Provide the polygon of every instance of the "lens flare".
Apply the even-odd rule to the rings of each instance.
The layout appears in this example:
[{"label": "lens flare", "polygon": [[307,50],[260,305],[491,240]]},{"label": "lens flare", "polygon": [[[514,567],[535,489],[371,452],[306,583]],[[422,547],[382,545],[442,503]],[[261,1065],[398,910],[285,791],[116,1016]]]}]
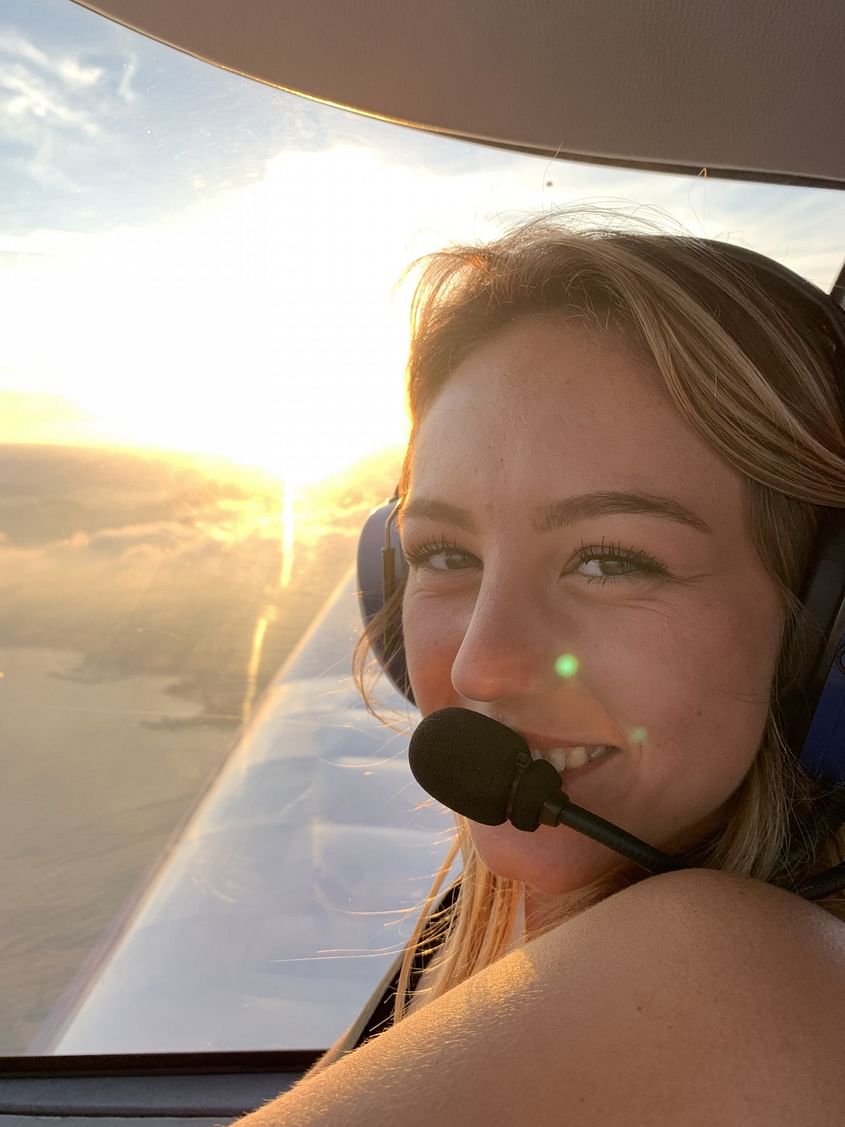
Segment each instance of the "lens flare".
[{"label": "lens flare", "polygon": [[630,736],[631,742],[641,744],[645,742],[647,738],[647,729],[643,726],[639,726],[631,729]]},{"label": "lens flare", "polygon": [[564,654],[557,658],[555,664],[556,673],[563,678],[570,678],[577,673],[579,666],[578,660],[574,655],[568,654]]}]

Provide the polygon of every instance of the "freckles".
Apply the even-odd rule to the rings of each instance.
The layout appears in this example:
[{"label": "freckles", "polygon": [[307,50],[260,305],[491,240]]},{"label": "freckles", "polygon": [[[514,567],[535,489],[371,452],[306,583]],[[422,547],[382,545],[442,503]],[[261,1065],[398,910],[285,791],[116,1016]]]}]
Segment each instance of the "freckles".
[{"label": "freckles", "polygon": [[402,610],[402,622],[405,639],[415,648],[426,649],[445,649],[457,630],[456,615],[445,611],[438,601],[419,591],[406,598]]},{"label": "freckles", "polygon": [[665,621],[658,623],[651,619],[626,632],[602,652],[602,671],[593,682],[593,688],[607,711],[621,722],[639,757],[644,755],[661,776],[671,774],[692,750],[698,756],[719,730],[733,722],[732,710],[724,689],[737,682],[735,671],[726,677],[724,663],[717,651],[712,652],[701,645],[701,633],[693,622],[681,623],[676,616]]},{"label": "freckles", "polygon": [[[736,719],[736,704],[743,702],[752,707],[767,702],[778,652],[778,633],[766,598],[762,599],[763,606],[757,610],[718,599],[709,598],[687,605],[683,614],[672,617],[665,630],[659,630],[649,639],[634,640],[632,651],[637,660],[628,663],[635,671],[636,681],[642,690],[658,693],[669,713],[683,711],[688,728],[695,718],[705,717],[720,728]],[[727,708],[729,715],[721,717],[718,710]]]},{"label": "freckles", "polygon": [[584,656],[582,675],[595,695],[603,700],[607,710],[632,725],[635,731],[639,726],[653,731],[660,716],[670,718],[679,713],[687,715],[693,699],[697,698],[699,685],[695,656],[695,635],[691,632],[686,638],[668,623],[661,621],[657,629],[649,629],[653,622],[632,621],[614,637]]},{"label": "freckles", "polygon": [[462,634],[453,616],[440,614],[432,607],[427,607],[425,599],[416,594],[403,605],[402,621],[404,645],[407,665],[417,701],[423,712],[427,711],[427,701],[451,690],[451,668],[460,645]]},{"label": "freckles", "polygon": [[778,632],[772,628],[772,622],[763,621],[760,616],[742,622],[738,614],[723,622],[723,629],[708,649],[706,662],[702,667],[704,678],[703,685],[713,697],[737,706],[744,705],[754,708],[768,704],[778,655],[779,641]]}]

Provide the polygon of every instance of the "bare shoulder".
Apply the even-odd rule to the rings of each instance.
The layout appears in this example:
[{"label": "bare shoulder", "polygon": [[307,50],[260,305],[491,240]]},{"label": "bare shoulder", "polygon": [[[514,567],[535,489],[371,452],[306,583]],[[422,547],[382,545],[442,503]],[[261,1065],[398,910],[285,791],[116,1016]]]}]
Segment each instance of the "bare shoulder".
[{"label": "bare shoulder", "polygon": [[537,941],[534,955],[543,976],[554,980],[566,966],[570,999],[587,1012],[591,999],[612,1008],[622,1037],[640,1053],[661,1057],[675,1071],[679,1097],[690,1100],[699,1084],[721,1086],[726,1105],[721,1111],[747,1123],[768,1122],[845,1122],[845,1090],[841,1083],[841,1035],[845,998],[845,924],[818,906],[773,886],[730,874],[701,870],[690,870],[654,877],[616,895]]},{"label": "bare shoulder", "polygon": [[736,875],[708,870],[685,870],[648,879],[612,897],[556,929],[537,943],[535,955],[541,962],[565,959],[568,966],[578,966],[589,979],[604,958],[610,958],[650,978],[653,989],[678,997],[679,989],[689,995],[697,988],[706,989],[712,1013],[758,999],[761,1007],[795,1007],[802,998],[813,1002],[816,1029],[826,1012],[839,1024],[845,999],[845,923],[811,902],[776,887]]},{"label": "bare shoulder", "polygon": [[629,927],[665,927],[668,942],[708,931],[737,951],[738,933],[751,931],[759,944],[763,942],[773,951],[781,944],[785,951],[792,942],[809,943],[817,947],[819,956],[829,949],[837,965],[845,953],[845,923],[817,905],[777,887],[734,874],[702,869],[688,869],[649,878],[614,896],[592,909],[584,922],[598,927],[600,915],[625,917]]},{"label": "bare shoulder", "polygon": [[534,1127],[710,1127],[717,1123],[747,1127],[790,1127],[799,1122],[821,1127],[845,1123],[845,1092],[841,1080],[841,1029],[845,1000],[845,926],[818,907],[756,881],[702,870],[654,877],[613,896],[508,955],[250,1118],[248,1127],[385,1127],[400,1121],[408,1127],[429,1127],[434,1122],[474,1127],[529,1123]]},{"label": "bare shoulder", "polygon": [[[750,976],[749,982],[771,968],[767,962],[779,965],[790,959],[793,983],[803,976],[804,986],[816,977],[830,985],[831,980],[845,982],[845,923],[819,906],[783,889],[738,875],[694,868],[647,879],[596,907],[611,919],[623,917],[629,933],[646,935],[651,943],[662,943],[674,949],[680,957],[692,957],[708,972],[707,958],[718,956],[718,964],[724,973],[727,958],[732,968]],[[584,920],[585,925],[600,926],[598,916]]]},{"label": "bare shoulder", "polygon": [[[818,906],[764,883],[714,871],[690,870],[652,878],[621,892],[527,946],[538,988],[537,1004],[566,1008],[559,1035],[578,1038],[573,1062],[575,1074],[584,1080],[586,1099],[601,1089],[609,1103],[595,1122],[616,1123],[615,1115],[626,1106],[633,1122],[680,1123],[717,1122],[760,1124],[845,1122],[845,1090],[841,1081],[841,1035],[845,998],[845,924]],[[559,1023],[553,1015],[547,1029]]]}]

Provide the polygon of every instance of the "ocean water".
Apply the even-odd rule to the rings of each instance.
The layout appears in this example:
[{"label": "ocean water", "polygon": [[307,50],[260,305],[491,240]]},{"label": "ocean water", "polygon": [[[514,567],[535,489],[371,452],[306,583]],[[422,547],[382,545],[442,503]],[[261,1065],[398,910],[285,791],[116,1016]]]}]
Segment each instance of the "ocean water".
[{"label": "ocean water", "polygon": [[170,694],[166,677],[139,676],[82,684],[72,676],[79,663],[79,653],[23,647],[0,647],[0,740],[3,784],[0,790],[0,948],[0,1053],[21,1054],[75,975],[94,956],[166,854],[167,847],[229,751],[234,735],[225,729],[177,724],[198,717],[198,706]]}]

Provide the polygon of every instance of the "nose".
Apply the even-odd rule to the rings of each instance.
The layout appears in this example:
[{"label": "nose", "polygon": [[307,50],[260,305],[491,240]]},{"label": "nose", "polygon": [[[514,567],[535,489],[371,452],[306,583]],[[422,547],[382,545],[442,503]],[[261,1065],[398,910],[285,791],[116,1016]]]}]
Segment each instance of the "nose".
[{"label": "nose", "polygon": [[465,700],[488,703],[502,700],[543,695],[560,686],[562,665],[559,660],[564,655],[575,657],[573,631],[569,630],[559,608],[554,612],[523,585],[505,584],[485,576],[464,635],[452,664],[451,677],[453,689]]}]

